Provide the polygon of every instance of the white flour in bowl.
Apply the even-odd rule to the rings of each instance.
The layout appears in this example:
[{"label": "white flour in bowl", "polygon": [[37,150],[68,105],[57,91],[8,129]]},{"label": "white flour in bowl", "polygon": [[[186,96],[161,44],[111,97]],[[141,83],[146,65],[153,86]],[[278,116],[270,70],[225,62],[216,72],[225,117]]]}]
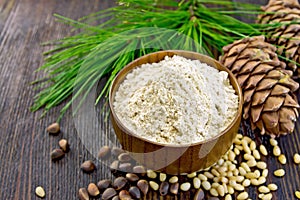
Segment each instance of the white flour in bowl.
[{"label": "white flour in bowl", "polygon": [[229,81],[227,72],[218,70],[205,64],[197,60],[191,60],[178,56],[173,56],[172,58],[168,57],[158,63],[144,64],[136,68],[126,76],[125,80],[121,83],[115,95],[115,100],[113,104],[117,116],[125,126],[136,134],[149,140],[161,143],[176,144],[183,144],[199,142],[210,138],[216,135],[226,128],[232,121],[237,112],[238,106],[238,97],[235,92]]}]

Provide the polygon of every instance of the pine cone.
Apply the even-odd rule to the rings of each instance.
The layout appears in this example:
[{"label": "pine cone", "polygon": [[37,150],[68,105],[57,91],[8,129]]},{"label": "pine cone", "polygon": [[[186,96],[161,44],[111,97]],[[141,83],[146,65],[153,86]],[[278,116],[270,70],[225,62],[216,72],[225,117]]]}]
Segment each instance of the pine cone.
[{"label": "pine cone", "polygon": [[237,41],[223,48],[224,54],[220,59],[221,63],[226,67],[230,69],[237,79],[243,91],[244,99],[244,109],[243,118],[246,119],[250,118],[251,126],[253,130],[258,127],[261,131],[262,135],[266,133],[274,137],[293,132],[298,115],[298,111],[299,105],[296,96],[292,93],[297,90],[300,85],[291,78],[292,73],[293,72],[285,69],[286,64],[278,59],[276,52],[276,47],[266,42],[264,36],[258,36]]},{"label": "pine cone", "polygon": [[300,66],[295,64],[300,62],[300,5],[297,0],[270,0],[268,5],[262,7],[262,10],[267,13],[258,16],[258,23],[264,24],[279,23],[277,22],[284,23],[291,23],[286,25],[282,25],[272,31],[268,32],[268,42],[269,42],[279,47],[277,53],[291,60],[295,62],[293,62],[288,62],[287,69],[293,70],[295,78],[300,78]]}]

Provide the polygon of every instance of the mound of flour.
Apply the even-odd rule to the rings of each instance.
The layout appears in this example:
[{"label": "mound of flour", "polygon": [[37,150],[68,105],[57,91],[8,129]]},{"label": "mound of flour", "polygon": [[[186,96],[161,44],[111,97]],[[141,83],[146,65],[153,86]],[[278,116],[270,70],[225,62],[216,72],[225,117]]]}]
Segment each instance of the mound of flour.
[{"label": "mound of flour", "polygon": [[161,143],[176,144],[183,144],[199,142],[210,138],[216,135],[227,127],[232,121],[238,109],[238,97],[235,92],[229,81],[227,72],[220,71],[197,60],[191,60],[178,56],[168,57],[158,63],[144,64],[135,69],[127,75],[125,79],[121,84],[116,93],[113,105],[118,118],[125,124],[127,128],[136,134],[149,140]]}]

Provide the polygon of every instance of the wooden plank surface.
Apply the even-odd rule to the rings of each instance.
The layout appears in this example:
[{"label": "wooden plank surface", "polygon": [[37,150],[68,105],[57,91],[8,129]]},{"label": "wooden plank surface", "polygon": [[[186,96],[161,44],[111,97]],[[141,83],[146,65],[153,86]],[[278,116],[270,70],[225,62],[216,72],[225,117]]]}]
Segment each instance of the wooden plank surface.
[{"label": "wooden plank surface", "polygon": [[[33,103],[33,96],[37,93],[29,83],[42,76],[42,72],[33,73],[43,62],[42,53],[50,47],[42,47],[40,43],[72,34],[69,27],[56,22],[52,13],[56,13],[76,19],[94,11],[112,6],[114,2],[107,0],[74,0],[70,1],[66,0],[55,1],[43,0],[0,0],[0,124],[0,200],[13,199],[38,199],[34,193],[35,187],[39,185],[43,186],[46,192],[46,199],[58,200],[63,199],[78,199],[77,190],[81,187],[85,187],[91,182],[95,182],[104,178],[108,178],[112,176],[107,167],[101,163],[97,161],[97,171],[89,175],[81,173],[80,165],[84,160],[91,159],[95,160],[92,154],[102,145],[116,143],[110,124],[105,122],[102,115],[100,122],[91,121],[91,126],[102,131],[103,139],[97,139],[100,143],[90,143],[93,149],[89,151],[84,147],[84,137],[76,130],[89,128],[89,124],[81,125],[76,123],[69,110],[61,121],[62,133],[58,136],[49,136],[44,129],[57,119],[60,107],[50,111],[44,118],[40,119],[41,111],[34,113],[30,112],[29,108]],[[300,152],[299,122],[298,120],[295,134],[280,138],[280,145],[288,159],[288,164],[284,166],[280,165],[274,157],[269,157],[265,160],[268,164],[271,172],[275,169],[281,167],[286,169],[286,175],[282,180],[270,175],[267,182],[273,182],[279,185],[279,190],[273,193],[275,199],[294,199],[294,190],[300,190],[300,167],[292,164],[292,155],[296,152]],[[52,162],[49,155],[51,150],[58,147],[59,138],[67,138],[71,145],[71,150],[60,162]],[[182,193],[176,198],[181,199],[190,199],[191,193]],[[158,199],[158,195],[154,193],[149,195],[146,199]],[[256,190],[250,188],[251,197],[256,199]],[[256,0],[262,4],[267,2]]]}]

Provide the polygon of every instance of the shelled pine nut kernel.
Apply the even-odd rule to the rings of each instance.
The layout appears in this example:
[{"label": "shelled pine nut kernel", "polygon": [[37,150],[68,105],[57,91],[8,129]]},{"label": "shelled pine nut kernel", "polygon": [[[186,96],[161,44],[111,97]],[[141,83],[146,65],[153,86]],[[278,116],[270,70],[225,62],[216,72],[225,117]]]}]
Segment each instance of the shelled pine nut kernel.
[{"label": "shelled pine nut kernel", "polygon": [[286,174],[285,173],[284,169],[279,169],[274,171],[274,175],[278,177],[282,177]]},{"label": "shelled pine nut kernel", "polygon": [[155,182],[154,181],[150,181],[149,184],[151,188],[155,191],[159,189],[159,185]]},{"label": "shelled pine nut kernel", "polygon": [[248,197],[249,196],[247,192],[243,192],[239,194],[238,193],[237,200],[246,200]]},{"label": "shelled pine nut kernel", "polygon": [[188,178],[194,178],[194,177],[198,175],[196,174],[198,173],[194,172],[187,175]]},{"label": "shelled pine nut kernel", "polygon": [[274,146],[273,149],[273,155],[277,157],[280,156],[281,152],[281,150],[279,146]]},{"label": "shelled pine nut kernel", "polygon": [[184,182],[186,183],[182,183],[180,186],[180,189],[183,191],[187,191],[191,188],[191,184],[188,182]]},{"label": "shelled pine nut kernel", "polygon": [[228,194],[225,196],[225,200],[232,200],[232,198],[230,194]]},{"label": "shelled pine nut kernel", "polygon": [[155,171],[151,170],[147,170],[147,176],[150,178],[155,179],[157,177],[157,173]]},{"label": "shelled pine nut kernel", "polygon": [[262,175],[262,176],[266,178],[268,175],[268,169],[266,167],[264,170],[263,168]]},{"label": "shelled pine nut kernel", "polygon": [[278,158],[278,160],[282,165],[283,163],[283,165],[287,163],[287,160],[285,155],[284,154],[280,154]]},{"label": "shelled pine nut kernel", "polygon": [[300,155],[297,153],[295,153],[293,157],[294,163],[296,164],[300,164]]},{"label": "shelled pine nut kernel", "polygon": [[40,186],[38,186],[37,188],[36,186],[35,193],[36,195],[41,198],[44,198],[46,194],[44,188]]},{"label": "shelled pine nut kernel", "polygon": [[260,186],[258,189],[259,192],[262,193],[269,193],[270,191],[270,189],[268,187],[264,186]]},{"label": "shelled pine nut kernel", "polygon": [[271,191],[275,191],[279,188],[278,187],[276,184],[272,183],[267,186],[270,190]]},{"label": "shelled pine nut kernel", "polygon": [[278,146],[278,143],[276,139],[272,138],[269,139],[271,140],[269,140],[271,145],[274,146]]},{"label": "shelled pine nut kernel", "polygon": [[268,154],[266,147],[262,144],[261,144],[259,148],[261,154],[263,154],[265,156],[269,155]]},{"label": "shelled pine nut kernel", "polygon": [[261,199],[264,200],[271,200],[272,198],[272,193],[267,193],[269,194],[262,194],[262,195]]},{"label": "shelled pine nut kernel", "polygon": [[193,180],[193,185],[195,189],[199,189],[201,185],[201,181],[198,177],[194,177]]}]

